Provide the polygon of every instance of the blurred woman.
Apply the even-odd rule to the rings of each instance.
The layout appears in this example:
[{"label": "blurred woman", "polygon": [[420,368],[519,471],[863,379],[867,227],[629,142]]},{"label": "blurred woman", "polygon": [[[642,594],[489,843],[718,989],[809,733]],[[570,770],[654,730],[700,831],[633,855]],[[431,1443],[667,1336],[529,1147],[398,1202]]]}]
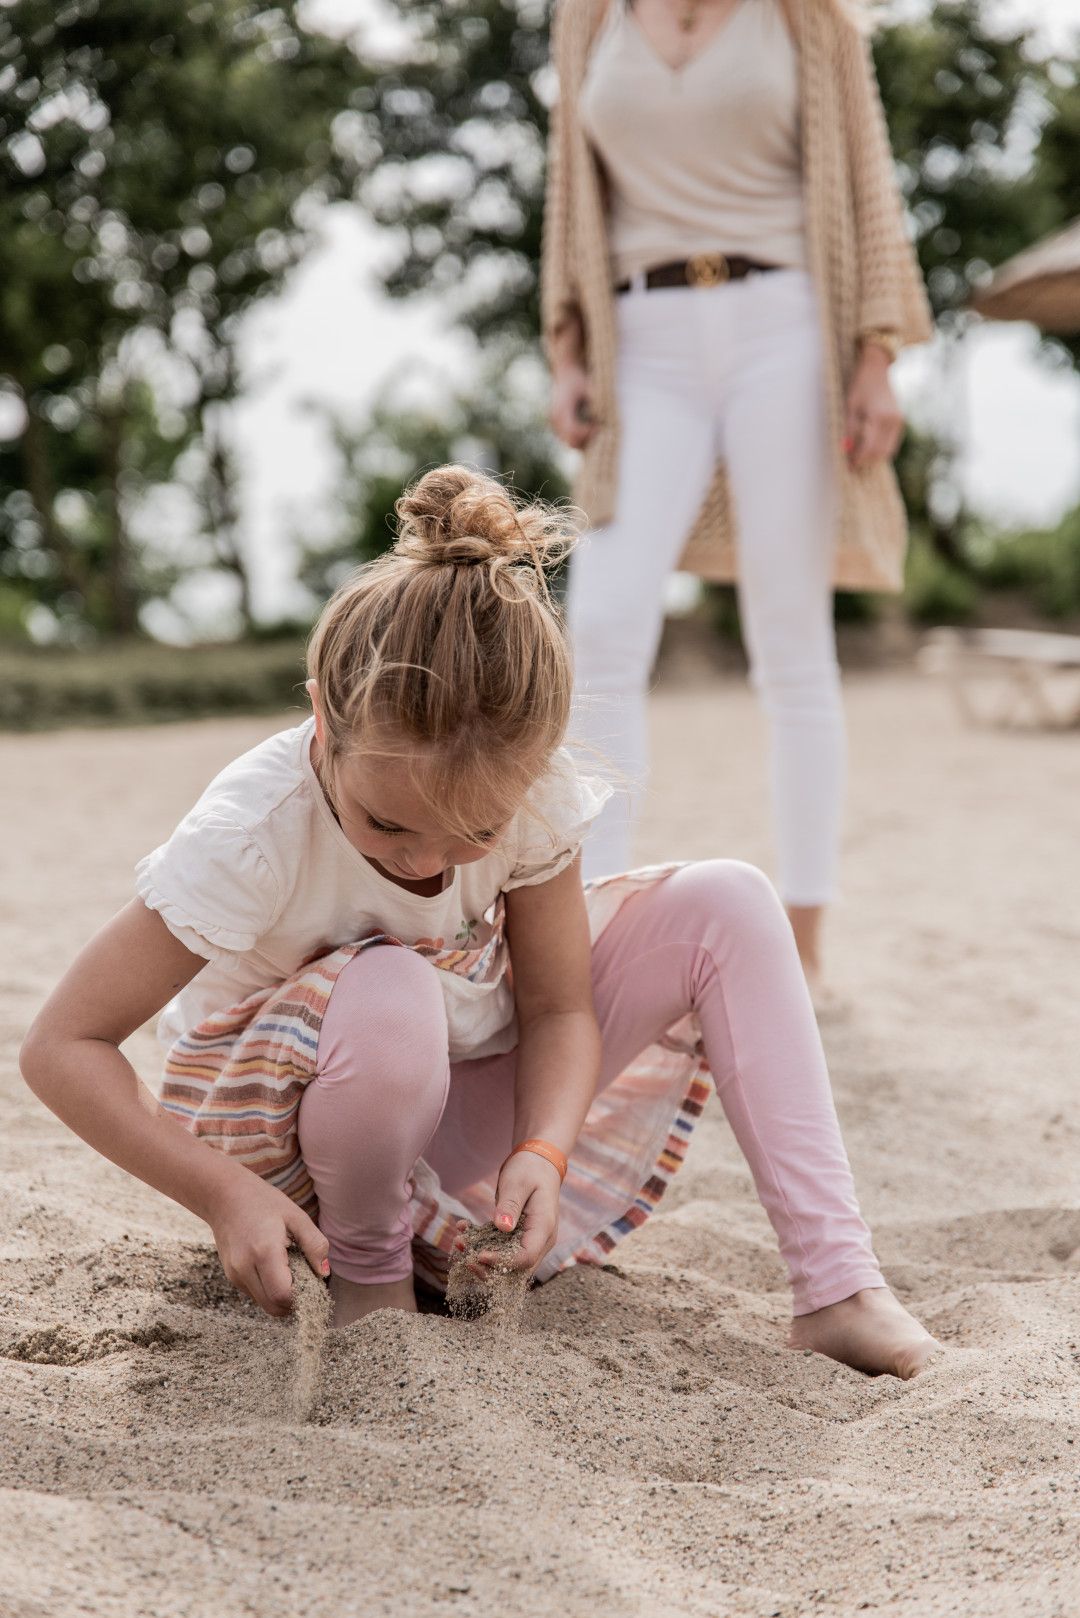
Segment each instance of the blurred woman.
[{"label": "blurred woman", "polygon": [[736,579],[752,681],[768,713],[779,884],[812,987],[820,974],[822,912],[835,895],[845,768],[845,733],[832,616],[834,588],[899,590],[906,536],[903,508],[890,464],[903,427],[888,372],[901,344],[925,340],[932,330],[926,298],[906,232],[873,70],[860,22],[845,0],[557,0],[552,43],[561,92],[552,122],[543,248],[543,331],[553,375],[552,425],[565,443],[584,452],[575,494],[594,531],[574,559],[568,607],[581,697],[579,727],[631,780],[631,795],[610,805],[585,854],[588,875],[627,869],[634,810],[646,769],[645,691],[662,624],[664,581],[676,564],[712,579]]}]

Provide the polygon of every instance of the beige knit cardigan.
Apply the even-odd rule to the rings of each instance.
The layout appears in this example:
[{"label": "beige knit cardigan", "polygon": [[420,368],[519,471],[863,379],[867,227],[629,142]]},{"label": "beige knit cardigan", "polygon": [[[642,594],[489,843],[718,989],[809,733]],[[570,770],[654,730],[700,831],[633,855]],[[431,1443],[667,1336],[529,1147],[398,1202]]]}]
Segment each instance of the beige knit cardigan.
[{"label": "beige knit cardigan", "polygon": [[[816,285],[826,344],[829,422],[840,495],[833,584],[840,589],[899,590],[908,529],[894,470],[882,462],[856,473],[841,451],[847,385],[856,361],[860,331],[890,328],[904,344],[924,341],[933,333],[928,302],[904,222],[880,98],[866,38],[842,9],[843,0],[782,0],[799,51],[803,182],[808,264]],[[598,425],[582,457],[573,497],[596,527],[615,516],[619,439],[616,393],[616,331],[602,173],[581,124],[577,105],[590,50],[610,0],[556,0],[552,46],[561,94],[552,115],[542,249],[541,314],[547,344],[575,316],[581,321]],[[724,467],[720,464],[679,566],[715,581],[737,577],[736,536]]]}]

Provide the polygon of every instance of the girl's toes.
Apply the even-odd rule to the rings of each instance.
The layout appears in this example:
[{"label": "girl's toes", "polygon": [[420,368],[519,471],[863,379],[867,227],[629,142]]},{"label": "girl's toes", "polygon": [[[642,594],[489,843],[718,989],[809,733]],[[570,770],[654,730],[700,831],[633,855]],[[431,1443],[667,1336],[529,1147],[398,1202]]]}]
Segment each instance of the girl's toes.
[{"label": "girl's toes", "polygon": [[897,1357],[895,1374],[902,1380],[909,1380],[920,1374],[934,1358],[945,1352],[943,1345],[928,1335],[921,1340],[906,1346],[901,1350]]}]

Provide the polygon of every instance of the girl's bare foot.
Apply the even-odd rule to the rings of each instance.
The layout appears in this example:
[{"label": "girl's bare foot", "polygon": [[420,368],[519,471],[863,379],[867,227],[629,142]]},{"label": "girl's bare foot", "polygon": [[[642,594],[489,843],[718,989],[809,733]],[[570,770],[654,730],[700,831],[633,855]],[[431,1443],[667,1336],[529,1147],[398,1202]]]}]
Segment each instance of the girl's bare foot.
[{"label": "girl's bare foot", "polygon": [[415,1313],[417,1308],[412,1276],[396,1282],[365,1284],[354,1283],[334,1274],[329,1282],[333,1308],[332,1324],[334,1328],[344,1327],[374,1311],[381,1309],[396,1309]]},{"label": "girl's bare foot", "polygon": [[889,1374],[905,1380],[918,1375],[941,1346],[900,1303],[886,1286],[860,1290],[845,1300],[794,1319],[789,1344],[792,1348],[813,1350],[870,1375]]}]

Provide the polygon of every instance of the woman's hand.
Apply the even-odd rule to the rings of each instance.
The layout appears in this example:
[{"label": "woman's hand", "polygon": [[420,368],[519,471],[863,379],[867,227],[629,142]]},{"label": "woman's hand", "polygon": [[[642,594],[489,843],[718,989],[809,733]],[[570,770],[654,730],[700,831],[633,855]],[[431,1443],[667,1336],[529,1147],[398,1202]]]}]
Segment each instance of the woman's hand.
[{"label": "woman's hand", "polygon": [[315,1273],[324,1279],[330,1272],[327,1240],[307,1214],[285,1194],[246,1169],[219,1191],[206,1213],[227,1278],[271,1316],[280,1317],[289,1314],[292,1304],[292,1285],[288,1257],[290,1243],[299,1247]]},{"label": "woman's hand", "polygon": [[568,361],[559,365],[553,373],[552,391],[549,418],[550,424],[559,439],[570,448],[581,449],[587,444],[595,431],[596,424],[592,416],[592,385],[587,372],[580,362]]},{"label": "woman's hand", "polygon": [[899,446],[903,430],[903,419],[890,382],[888,354],[875,344],[867,343],[862,349],[847,395],[843,448],[853,469],[860,470],[879,461],[891,460]]}]

